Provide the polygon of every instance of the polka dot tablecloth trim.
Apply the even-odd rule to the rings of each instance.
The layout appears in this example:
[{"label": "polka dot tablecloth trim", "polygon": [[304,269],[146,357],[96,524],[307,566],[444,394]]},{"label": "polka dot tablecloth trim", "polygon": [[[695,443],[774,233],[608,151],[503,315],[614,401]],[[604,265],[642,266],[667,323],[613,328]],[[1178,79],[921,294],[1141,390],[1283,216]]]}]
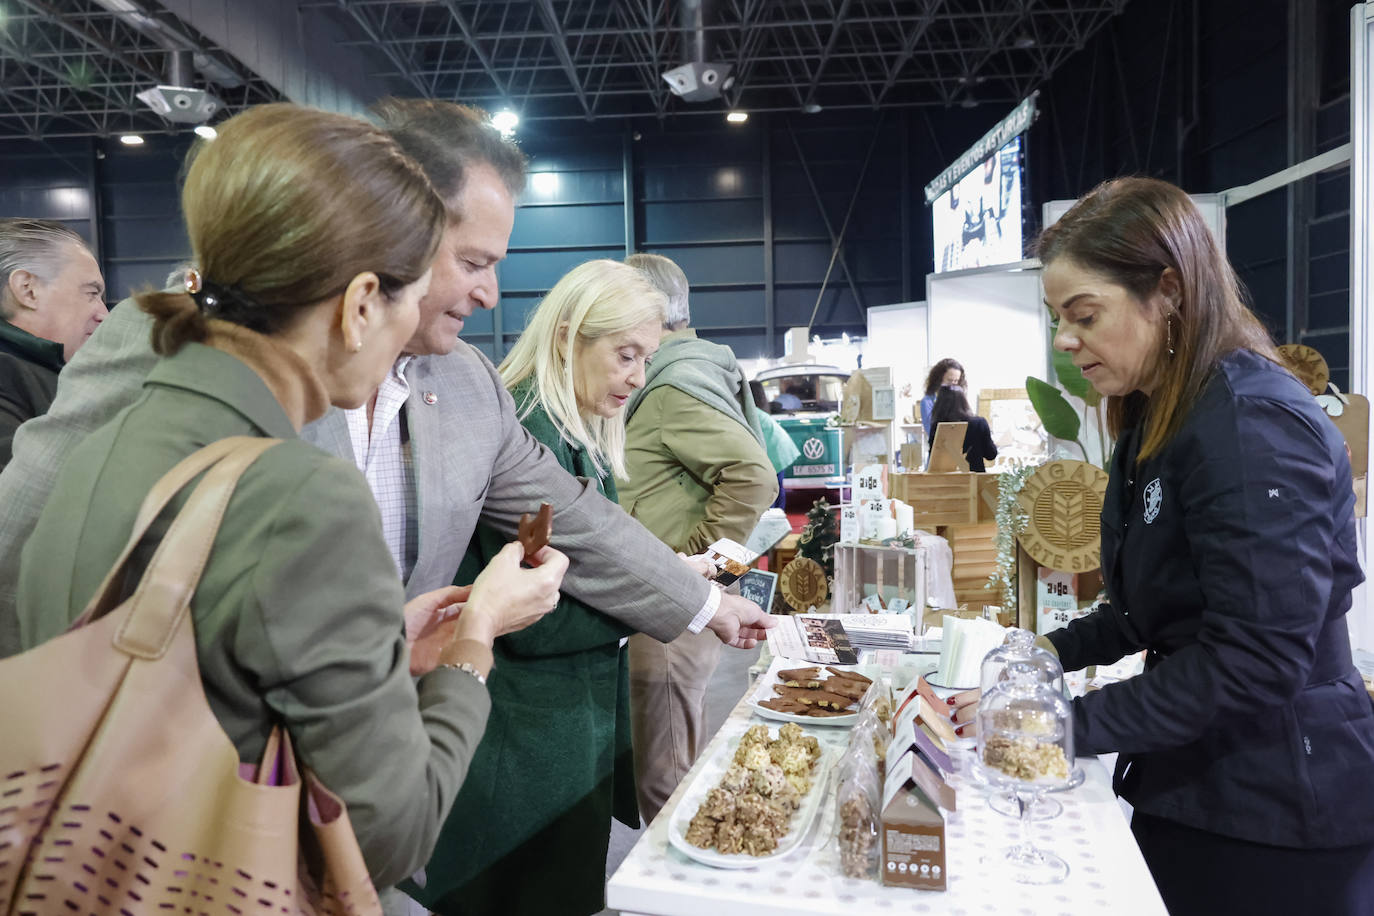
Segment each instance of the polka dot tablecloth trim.
[{"label": "polka dot tablecloth trim", "polygon": [[[1035,844],[1055,852],[1069,864],[1070,874],[1061,885],[1022,886],[981,866],[982,855],[1009,847],[1017,837],[1017,822],[990,809],[982,791],[956,777],[959,809],[947,819],[949,886],[947,892],[917,891],[844,877],[839,866],[833,778],[824,789],[832,796],[823,803],[812,832],[792,855],[751,868],[721,871],[692,861],[668,846],[666,830],[673,810],[698,770],[693,769],[608,883],[608,906],[625,914],[660,916],[802,916],[852,916],[875,908],[885,911],[948,914],[1012,913],[1135,916],[1167,916],[1111,788],[1109,775],[1097,759],[1083,759],[1087,780],[1080,788],[1058,795],[1065,812],[1053,820],[1032,823]],[[761,720],[752,718],[747,703],[740,703],[700,758],[709,759],[718,745],[730,741]],[[848,729],[811,728],[807,731],[829,746],[842,747],[848,739]]]}]

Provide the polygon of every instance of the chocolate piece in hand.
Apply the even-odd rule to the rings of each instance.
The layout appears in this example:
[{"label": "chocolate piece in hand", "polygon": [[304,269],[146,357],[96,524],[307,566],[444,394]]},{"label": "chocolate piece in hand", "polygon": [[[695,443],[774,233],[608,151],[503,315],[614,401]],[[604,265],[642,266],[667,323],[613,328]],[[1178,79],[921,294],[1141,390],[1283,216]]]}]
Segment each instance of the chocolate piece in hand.
[{"label": "chocolate piece in hand", "polygon": [[552,517],[553,509],[550,503],[543,502],[535,516],[525,512],[521,517],[518,528],[518,538],[524,549],[525,556],[529,557],[536,553],[549,543],[552,529]]}]

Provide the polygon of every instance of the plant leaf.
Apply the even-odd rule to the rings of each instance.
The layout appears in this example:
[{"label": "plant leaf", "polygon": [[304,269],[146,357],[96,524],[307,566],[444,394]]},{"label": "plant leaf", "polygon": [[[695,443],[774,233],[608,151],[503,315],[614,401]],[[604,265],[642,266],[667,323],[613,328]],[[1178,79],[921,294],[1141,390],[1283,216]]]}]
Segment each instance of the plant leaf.
[{"label": "plant leaf", "polygon": [[1102,397],[1094,386],[1087,382],[1087,388],[1084,394],[1080,396],[1088,407],[1094,409],[1101,403]]},{"label": "plant leaf", "polygon": [[1026,380],[1026,387],[1029,398],[1046,431],[1055,438],[1073,442],[1079,438],[1080,420],[1077,413],[1056,387],[1030,375]]},{"label": "plant leaf", "polygon": [[1055,349],[1053,353],[1053,365],[1056,377],[1060,385],[1071,394],[1086,401],[1090,390],[1096,392],[1083,376],[1081,370],[1072,363],[1072,353]]}]

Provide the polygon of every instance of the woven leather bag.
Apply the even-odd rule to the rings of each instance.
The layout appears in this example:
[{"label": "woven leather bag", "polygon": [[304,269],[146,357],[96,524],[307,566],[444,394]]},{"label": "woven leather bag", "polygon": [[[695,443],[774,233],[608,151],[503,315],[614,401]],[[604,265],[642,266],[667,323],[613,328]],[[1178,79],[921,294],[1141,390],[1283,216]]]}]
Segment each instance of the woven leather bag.
[{"label": "woven leather bag", "polygon": [[[190,604],[231,494],[243,472],[278,440],[238,437],[207,445],[168,472],[146,498],[124,550],[88,607],[66,634],[0,664],[0,913],[18,916],[57,914],[381,914],[379,903],[343,804],[307,772],[298,772],[286,730],[274,728],[260,766],[244,766],[206,701],[198,667]],[[117,606],[126,562],[148,527],[173,496],[203,471],[204,476],[172,523],[133,593]],[[302,819],[308,820],[319,843],[310,868],[303,867],[298,838]]]}]

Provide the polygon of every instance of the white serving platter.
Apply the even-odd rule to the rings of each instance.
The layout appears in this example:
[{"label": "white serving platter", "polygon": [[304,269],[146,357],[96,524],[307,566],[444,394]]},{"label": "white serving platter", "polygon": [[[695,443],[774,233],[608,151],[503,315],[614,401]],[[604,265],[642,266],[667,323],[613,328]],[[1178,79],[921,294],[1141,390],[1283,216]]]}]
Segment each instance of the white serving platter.
[{"label": "white serving platter", "polygon": [[672,814],[668,827],[669,843],[684,855],[705,865],[727,869],[749,868],[787,856],[801,846],[814,823],[821,806],[828,795],[827,785],[837,754],[837,750],[822,745],[822,755],[812,773],[812,786],[798,809],[793,813],[788,832],[780,839],[777,848],[769,854],[756,856],[745,853],[726,854],[713,849],[704,849],[687,842],[685,835],[689,824],[707,794],[716,787],[732,762],[739,740],[733,740],[720,748],[705,764],[689,786]]}]

